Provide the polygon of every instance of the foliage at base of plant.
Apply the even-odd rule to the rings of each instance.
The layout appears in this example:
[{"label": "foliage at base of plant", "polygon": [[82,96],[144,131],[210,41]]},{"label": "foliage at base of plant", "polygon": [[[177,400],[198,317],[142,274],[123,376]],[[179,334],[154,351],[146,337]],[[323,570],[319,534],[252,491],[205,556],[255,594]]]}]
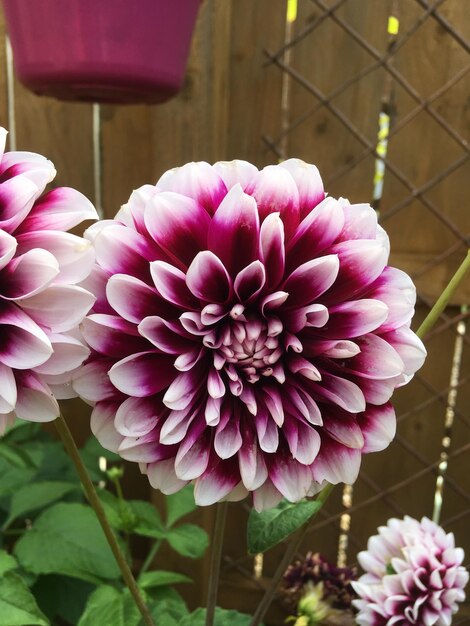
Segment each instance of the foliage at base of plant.
[{"label": "foliage at base of plant", "polygon": [[[18,421],[0,442],[0,598],[0,626],[52,626],[68,624],[75,626],[141,626],[141,616],[120,578],[120,572],[92,509],[85,500],[82,489],[71,461],[64,451],[61,444],[34,424]],[[190,615],[184,601],[173,585],[193,582],[188,577],[176,572],[150,569],[154,557],[163,541],[183,557],[194,559],[203,557],[209,542],[207,533],[198,526],[181,520],[195,509],[191,487],[166,498],[165,520],[152,504],[145,501],[124,499],[120,483],[123,469],[114,464],[121,459],[102,449],[93,438],[81,450],[82,457],[92,478],[99,486],[99,492],[108,518],[137,577],[139,587],[160,626],[174,626]],[[138,567],[130,553],[133,535],[149,539],[149,559]],[[99,457],[104,457],[109,467],[107,471],[100,471]]]}]

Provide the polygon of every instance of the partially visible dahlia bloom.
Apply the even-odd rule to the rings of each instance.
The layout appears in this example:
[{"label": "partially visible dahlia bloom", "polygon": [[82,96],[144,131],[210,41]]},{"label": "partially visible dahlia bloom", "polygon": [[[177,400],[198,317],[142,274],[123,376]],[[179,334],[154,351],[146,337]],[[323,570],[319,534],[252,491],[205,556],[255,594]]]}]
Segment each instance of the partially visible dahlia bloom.
[{"label": "partially visible dahlia bloom", "polygon": [[387,266],[389,244],[371,206],[326,197],[317,167],[295,159],[259,170],[248,162],[192,163],[165,173],[155,186],[146,185],[135,191],[113,220],[92,226],[86,235],[95,244],[97,267],[87,285],[98,296],[93,312],[83,323],[83,333],[94,354],[75,379],[75,390],[93,405],[92,428],[103,445],[140,464],[153,486],[171,494],[194,480],[196,503],[205,506],[225,498],[238,499],[252,492],[257,510],[275,505],[284,497],[293,502],[317,492],[323,482],[354,482],[363,453],[385,449],[395,434],[395,415],[389,400],[395,388],[405,383],[424,362],[425,349],[410,328],[416,294],[412,282],[403,272]]},{"label": "partially visible dahlia bloom", "polygon": [[24,420],[39,421],[51,421],[60,414],[54,394],[69,396],[71,372],[87,358],[89,350],[79,339],[77,327],[94,302],[94,296],[77,284],[87,277],[94,264],[94,251],[89,241],[65,231],[85,220],[98,218],[92,204],[81,194],[70,188],[58,188],[41,195],[56,173],[52,163],[40,155],[27,152],[4,152],[6,129],[0,129],[0,436],[14,420],[15,415]]},{"label": "partially visible dahlia bloom", "polygon": [[333,617],[336,613],[328,602],[324,600],[323,587],[323,582],[316,585],[311,584],[307,585],[305,594],[299,602],[297,615],[287,618],[286,623],[292,622],[296,626],[316,626],[319,624],[324,624],[329,617]]},{"label": "partially visible dahlia bloom", "polygon": [[359,562],[366,573],[352,586],[361,599],[352,601],[359,611],[356,622],[364,626],[450,626],[453,616],[458,610],[458,603],[465,599],[464,589],[470,576],[462,565],[464,554],[462,548],[455,548],[453,533],[446,534],[442,528],[425,517],[420,522],[407,516],[404,520],[390,519],[386,526],[378,528],[379,534],[370,538],[368,542],[368,549],[358,555]]},{"label": "partially visible dahlia bloom", "polygon": [[352,600],[355,596],[351,584],[357,577],[355,569],[347,567],[339,567],[331,563],[321,554],[309,552],[303,561],[299,560],[289,566],[284,575],[279,591],[284,604],[291,610],[295,610],[309,585],[317,586],[322,585],[322,599],[326,599],[332,607],[343,611],[350,611],[352,606]]}]

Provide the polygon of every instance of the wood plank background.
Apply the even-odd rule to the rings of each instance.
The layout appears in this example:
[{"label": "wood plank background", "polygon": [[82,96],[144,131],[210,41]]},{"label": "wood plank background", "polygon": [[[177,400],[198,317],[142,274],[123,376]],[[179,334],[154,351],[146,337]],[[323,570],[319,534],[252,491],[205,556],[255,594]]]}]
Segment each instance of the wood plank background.
[{"label": "wood plank background", "polygon": [[[284,0],[204,0],[200,10],[184,87],[175,100],[160,106],[101,106],[101,136],[103,207],[105,216],[112,217],[137,186],[156,181],[165,170],[191,160],[216,161],[242,157],[260,166],[277,161],[263,137],[278,138],[282,128],[281,96],[284,73],[273,64],[266,65],[266,51],[276,52],[283,44],[286,32]],[[397,395],[396,404],[400,416],[399,438],[386,453],[365,458],[363,475],[355,486],[354,503],[361,503],[412,475],[420,476],[414,483],[360,509],[351,517],[350,562],[377,526],[399,510],[415,516],[431,513],[435,476],[421,471],[439,458],[455,331],[452,325],[434,336],[428,346],[430,356],[419,378]],[[74,186],[93,200],[92,105],[64,103],[33,95],[16,82],[14,90],[18,149],[32,150],[48,156],[57,166],[57,184]],[[415,275],[420,294],[427,300],[435,300],[465,253],[453,233],[416,198],[384,223],[392,240],[392,263]],[[303,86],[292,79],[288,124],[316,107],[316,111],[287,135],[286,154],[317,163],[326,181],[362,155],[365,146]],[[326,96],[375,60],[331,16],[292,49],[291,67]],[[469,64],[470,55],[435,19],[427,18],[394,57],[394,66],[423,99],[428,97]],[[466,152],[465,148],[451,137],[423,110],[390,140],[389,158],[417,189]],[[387,44],[386,25],[392,6],[398,13],[403,33],[422,19],[424,9],[415,0],[345,0],[335,14],[383,55]],[[221,599],[224,605],[250,611],[259,599],[259,588],[242,573],[252,573],[252,561],[244,559],[234,568],[233,563],[244,556],[244,521],[247,513],[242,505],[232,505],[225,551],[225,584]],[[334,105],[368,141],[375,146],[378,116],[387,73],[381,64],[333,100]],[[426,194],[445,218],[450,219],[462,235],[469,235],[470,171],[468,161]],[[461,455],[449,464],[449,476],[461,489],[446,487],[443,519],[459,518],[449,526],[470,555],[468,520],[470,481],[468,457]],[[464,144],[470,140],[469,73],[431,104],[454,129]],[[375,158],[371,153],[354,168],[330,184],[329,193],[356,201],[370,201]],[[335,560],[339,524],[320,520],[321,527],[314,530],[303,548],[321,550]],[[470,36],[470,15],[466,1],[446,0],[440,10],[468,43]],[[470,384],[462,383],[458,397],[455,437],[458,446],[469,442]],[[311,26],[334,1],[299,0],[299,13],[294,28],[294,37]],[[207,561],[196,563],[166,562],[167,569],[182,568],[203,582],[187,594],[191,604],[204,602]],[[382,204],[384,212],[406,199],[410,192],[395,176],[387,173]],[[398,84],[395,85],[395,124],[419,104]],[[80,403],[69,402],[66,411],[79,437],[86,436],[88,413]],[[0,125],[8,126],[6,72],[0,72]],[[144,496],[150,491],[133,467],[126,489]],[[470,281],[466,281],[452,303],[462,305],[470,301]],[[200,510],[195,518],[211,530],[213,511]],[[341,510],[340,489],[326,507],[332,516]],[[4,23],[0,19],[0,65],[5,68]],[[470,374],[470,348],[465,344],[462,379]],[[281,552],[266,556],[265,574],[269,576]],[[422,268],[454,246],[453,252],[426,272]],[[270,617],[274,624],[283,620],[283,613],[275,606]],[[417,315],[426,314],[424,305]],[[162,558],[173,559],[168,552]]]}]

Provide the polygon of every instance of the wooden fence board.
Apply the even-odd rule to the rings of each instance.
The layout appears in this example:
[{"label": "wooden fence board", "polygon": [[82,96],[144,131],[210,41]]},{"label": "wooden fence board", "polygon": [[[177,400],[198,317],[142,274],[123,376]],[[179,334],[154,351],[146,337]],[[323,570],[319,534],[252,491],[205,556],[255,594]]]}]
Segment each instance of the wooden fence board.
[{"label": "wooden fence board", "polygon": [[57,173],[54,184],[75,187],[92,200],[94,196],[93,175],[92,131],[91,105],[79,103],[65,103],[31,93],[16,81],[15,86],[15,99],[17,142],[18,149],[37,152],[47,157],[54,163]]},{"label": "wooden fence board", "polygon": [[225,158],[225,132],[227,121],[229,32],[231,4],[208,0],[202,4],[192,45],[187,74],[182,92],[174,99],[160,106],[102,106],[102,131],[104,204],[107,216],[112,216],[127,199],[132,190],[146,183],[154,183],[164,171],[192,160],[204,160],[211,161]]},{"label": "wooden fence board", "polygon": [[232,5],[231,43],[230,54],[230,109],[227,131],[228,137],[227,158],[232,159],[236,158],[248,160],[260,166],[276,162],[276,158],[262,141],[262,134],[274,136],[279,130],[282,75],[276,67],[264,67],[265,60],[264,49],[275,49],[281,45],[284,39],[285,23],[285,3],[278,0],[233,0]]}]

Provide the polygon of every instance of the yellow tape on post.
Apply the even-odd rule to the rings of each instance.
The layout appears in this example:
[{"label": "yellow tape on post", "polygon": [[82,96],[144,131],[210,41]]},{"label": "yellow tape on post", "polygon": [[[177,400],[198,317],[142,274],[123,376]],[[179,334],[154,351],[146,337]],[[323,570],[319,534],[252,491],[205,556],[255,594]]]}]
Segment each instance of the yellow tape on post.
[{"label": "yellow tape on post", "polygon": [[388,21],[388,33],[392,35],[397,35],[399,31],[399,19],[394,16],[389,16]]},{"label": "yellow tape on post", "polygon": [[375,161],[375,172],[373,182],[373,198],[374,202],[379,202],[382,196],[385,171],[385,160],[387,155],[389,131],[390,131],[390,116],[382,111],[379,115],[379,123],[378,140],[376,148],[377,157]]},{"label": "yellow tape on post", "polygon": [[286,19],[288,23],[292,23],[297,19],[298,0],[287,0],[287,10]]}]

